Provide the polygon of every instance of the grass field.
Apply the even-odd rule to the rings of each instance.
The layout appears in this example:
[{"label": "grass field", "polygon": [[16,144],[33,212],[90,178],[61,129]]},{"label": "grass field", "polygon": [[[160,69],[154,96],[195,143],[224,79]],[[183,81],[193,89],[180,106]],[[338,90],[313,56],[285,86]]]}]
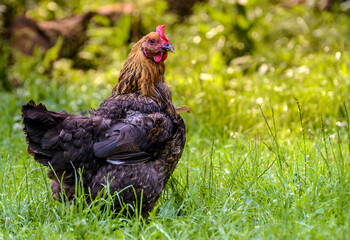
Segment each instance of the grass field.
[{"label": "grass field", "polygon": [[[193,15],[180,22],[171,13],[163,17],[164,4],[148,5],[143,9],[144,28],[148,31],[153,30],[157,24],[166,23],[168,36],[177,53],[168,57],[166,75],[176,105],[186,104],[192,109],[191,113],[183,115],[187,128],[187,141],[183,156],[150,218],[117,218],[97,207],[85,207],[81,197],[72,205],[56,202],[51,197],[50,184],[46,176],[46,169],[34,161],[27,153],[20,112],[21,106],[31,99],[44,102],[50,110],[77,112],[91,108],[97,108],[102,100],[109,96],[131,45],[113,39],[129,30],[128,17],[118,26],[99,28],[91,25],[88,30],[90,40],[82,50],[91,54],[89,59],[95,67],[88,70],[74,69],[70,59],[55,60],[50,76],[43,73],[47,64],[43,59],[55,59],[54,55],[28,57],[20,56],[16,64],[6,67],[9,80],[19,85],[10,91],[0,90],[0,239],[350,239],[350,50],[350,15],[338,9],[331,11],[320,11],[304,6],[297,6],[288,9],[259,0],[250,2],[243,6],[221,1],[196,6]],[[34,17],[47,6],[43,3],[29,12]]]}]

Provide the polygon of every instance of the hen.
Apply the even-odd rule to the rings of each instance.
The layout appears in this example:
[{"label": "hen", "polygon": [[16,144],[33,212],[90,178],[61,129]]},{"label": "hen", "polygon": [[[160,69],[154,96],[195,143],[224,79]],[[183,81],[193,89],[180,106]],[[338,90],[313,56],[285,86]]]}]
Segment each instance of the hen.
[{"label": "hen", "polygon": [[165,67],[164,62],[167,57],[168,51],[174,52],[174,48],[170,44],[164,32],[165,25],[157,26],[157,31],[149,33],[136,43],[129,54],[119,76],[119,83],[114,88],[110,97],[103,101],[98,109],[89,111],[90,115],[48,111],[43,104],[37,105],[32,101],[22,107],[22,113],[25,133],[28,144],[28,153],[32,154],[37,162],[50,167],[47,174],[51,181],[52,196],[59,199],[63,191],[69,200],[73,200],[76,191],[78,171],[82,170],[81,176],[85,193],[91,193],[86,197],[88,202],[100,195],[105,185],[109,185],[109,190],[112,194],[119,193],[115,200],[116,211],[121,210],[123,205],[120,201],[129,206],[133,206],[142,198],[142,215],[147,215],[153,208],[182,154],[185,143],[185,126],[183,120],[174,106],[171,93],[165,81],[164,75]]}]

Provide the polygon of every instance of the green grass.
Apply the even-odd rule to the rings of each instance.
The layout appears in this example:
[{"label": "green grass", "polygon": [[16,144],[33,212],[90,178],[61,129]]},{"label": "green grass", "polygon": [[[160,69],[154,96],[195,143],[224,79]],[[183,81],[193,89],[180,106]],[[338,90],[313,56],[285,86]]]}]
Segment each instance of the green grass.
[{"label": "green grass", "polygon": [[[97,107],[110,93],[117,80],[118,73],[131,45],[111,40],[126,26],[99,28],[89,26],[90,40],[82,50],[90,52],[96,68],[84,71],[72,68],[72,61],[65,58],[54,62],[51,76],[45,75],[40,54],[32,58],[22,56],[15,65],[8,67],[9,80],[21,84],[10,92],[0,91],[0,239],[350,239],[350,123],[349,119],[350,73],[349,29],[350,19],[345,13],[320,11],[300,6],[289,9],[255,0],[244,7],[244,15],[238,6],[222,1],[197,6],[193,15],[180,24],[173,16],[166,15],[167,35],[177,52],[167,58],[166,78],[171,87],[176,105],[188,104],[192,110],[190,114],[183,114],[187,128],[187,140],[184,154],[155,209],[147,219],[115,217],[99,207],[106,201],[97,201],[95,206],[86,207],[81,197],[72,205],[55,201],[51,198],[50,183],[46,176],[46,171],[26,153],[26,145],[21,123],[20,107],[31,99],[44,102],[49,109],[59,111],[63,109],[74,112]],[[144,29],[151,30],[160,22],[163,4],[154,10],[154,6],[144,8]],[[34,16],[47,5],[43,4],[31,11]],[[244,38],[244,45],[249,47],[241,49],[240,38]],[[227,28],[227,21],[237,24]]]}]

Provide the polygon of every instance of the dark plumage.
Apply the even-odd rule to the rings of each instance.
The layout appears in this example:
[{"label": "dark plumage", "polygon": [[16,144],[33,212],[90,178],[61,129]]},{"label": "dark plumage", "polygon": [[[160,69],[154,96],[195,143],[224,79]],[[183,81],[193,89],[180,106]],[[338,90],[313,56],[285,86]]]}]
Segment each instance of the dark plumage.
[{"label": "dark plumage", "polygon": [[[142,199],[142,214],[145,215],[152,210],[182,154],[185,142],[185,124],[172,103],[170,91],[165,83],[164,75],[164,57],[158,63],[151,58],[160,52],[151,53],[152,49],[145,50],[144,42],[147,42],[148,37],[157,38],[158,33],[151,33],[134,45],[121,73],[129,77],[133,76],[132,82],[124,82],[119,76],[119,83],[110,97],[103,101],[98,109],[90,111],[88,115],[69,114],[65,111],[59,112],[48,111],[45,106],[41,104],[37,105],[32,101],[22,107],[23,121],[28,144],[28,152],[33,155],[35,160],[43,165],[52,167],[48,170],[48,177],[52,180],[51,185],[53,197],[58,198],[61,193],[61,185],[69,200],[74,199],[77,170],[83,170],[82,177],[84,188],[88,194],[90,190],[92,198],[96,198],[101,192],[108,178],[111,193],[122,191],[118,194],[124,202],[133,205],[135,201],[135,190],[137,199]],[[145,75],[143,71],[153,69],[159,70],[154,76],[158,78],[153,80],[152,75]],[[167,49],[161,46],[154,51],[162,51],[164,56]],[[126,72],[125,67],[126,66],[139,72]],[[116,199],[116,211],[121,209],[118,199]],[[124,92],[116,92],[120,84]],[[142,51],[148,51],[149,57],[144,55]],[[142,88],[138,86],[139,79],[142,84]],[[147,92],[142,91],[147,88]]]}]

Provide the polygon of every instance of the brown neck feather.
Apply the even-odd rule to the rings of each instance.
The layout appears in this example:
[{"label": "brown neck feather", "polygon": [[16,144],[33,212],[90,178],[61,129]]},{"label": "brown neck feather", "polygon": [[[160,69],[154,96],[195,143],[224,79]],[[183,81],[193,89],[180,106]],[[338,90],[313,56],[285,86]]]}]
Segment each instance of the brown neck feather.
[{"label": "brown neck feather", "polygon": [[131,93],[137,93],[139,92],[143,95],[151,98],[156,101],[167,110],[172,119],[177,113],[172,102],[172,95],[168,87],[165,82],[164,74],[165,70],[165,66],[163,61],[157,63],[150,59],[145,57],[141,49],[141,41],[134,45],[128,56],[120,73],[118,85],[115,86],[112,92],[113,96]]},{"label": "brown neck feather", "polygon": [[150,97],[157,99],[154,89],[156,86],[165,82],[164,77],[165,66],[163,61],[157,63],[150,59],[145,57],[141,49],[141,44],[137,43],[132,49],[124,64],[119,76],[119,82],[117,86],[113,89],[113,95],[117,95],[124,94],[140,92],[144,95]]}]

